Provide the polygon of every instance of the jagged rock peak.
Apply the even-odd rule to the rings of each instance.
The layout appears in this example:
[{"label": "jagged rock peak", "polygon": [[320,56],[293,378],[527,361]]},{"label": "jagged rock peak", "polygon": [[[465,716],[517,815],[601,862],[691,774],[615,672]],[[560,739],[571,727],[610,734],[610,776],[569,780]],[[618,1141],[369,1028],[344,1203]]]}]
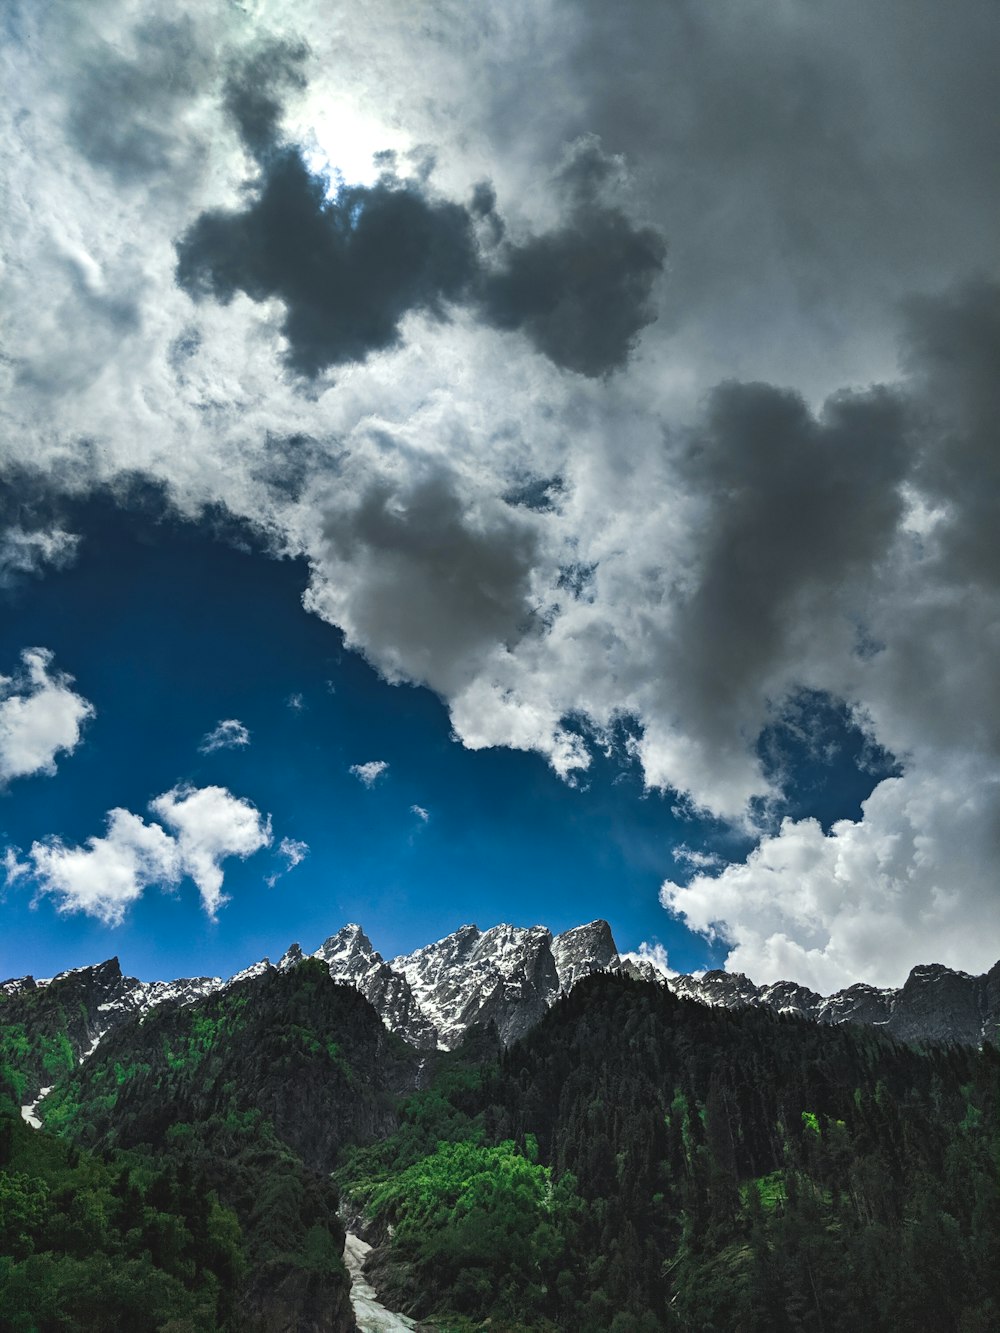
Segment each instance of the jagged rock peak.
[{"label": "jagged rock peak", "polygon": [[348,963],[361,958],[369,959],[376,958],[381,959],[362,927],[355,923],[349,923],[336,933],[326,939],[313,956],[321,959],[331,965]]},{"label": "jagged rock peak", "polygon": [[276,966],[279,971],[285,971],[300,964],[305,961],[305,956],[299,943],[291,943]]},{"label": "jagged rock peak", "polygon": [[568,992],[581,977],[595,972],[619,968],[621,962],[609,923],[601,918],[586,924],[575,927],[558,935],[553,940],[551,946],[562,992]]}]

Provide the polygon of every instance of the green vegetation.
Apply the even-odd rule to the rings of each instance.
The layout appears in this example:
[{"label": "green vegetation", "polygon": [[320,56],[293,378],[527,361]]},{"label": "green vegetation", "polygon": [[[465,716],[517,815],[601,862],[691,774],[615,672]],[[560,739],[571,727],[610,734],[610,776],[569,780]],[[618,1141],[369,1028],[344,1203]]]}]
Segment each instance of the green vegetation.
[{"label": "green vegetation", "polygon": [[[490,1329],[490,1333],[651,1333],[655,1330],[782,1333],[984,1333],[1000,1327],[1000,1053],[949,1047],[910,1048],[869,1029],[823,1027],[761,1011],[712,1010],[620,976],[589,977],[523,1041],[504,1052],[488,1033],[472,1034],[459,1053],[421,1056],[389,1037],[366,1002],[309,962],[291,972],[253,979],[185,1008],[166,1007],[120,1029],[82,1066],[67,1068],[52,997],[39,1028],[7,1006],[4,1053],[18,1097],[50,1060],[65,1070],[39,1111],[58,1136],[32,1133],[9,1114],[0,1135],[0,1330],[146,1328],[172,1333],[350,1326],[337,1191],[366,1216],[376,1245],[369,1272],[385,1303],[451,1330]],[[419,1061],[432,1085],[413,1093]]]},{"label": "green vegetation", "polygon": [[238,1222],[196,1172],[178,1173],[169,1163],[164,1169],[137,1154],[118,1154],[110,1160],[76,1149],[48,1134],[30,1130],[11,1109],[0,1111],[0,1328],[15,1333],[54,1329],[100,1330],[118,1328],[150,1333],[167,1328],[201,1333],[231,1327],[235,1290],[245,1264],[242,1235]]},{"label": "green vegetation", "polygon": [[[867,1329],[970,1333],[1000,1328],[1000,1057],[994,1049],[910,1048],[862,1028],[826,1028],[758,1011],[710,1010],[624,978],[596,977],[581,984],[521,1043],[479,1067],[445,1068],[433,1087],[402,1104],[397,1132],[378,1145],[345,1153],[337,1177],[386,1242],[374,1266],[386,1302],[449,1327],[492,1317],[491,1329],[565,1329],[588,1333],[641,1333],[653,1329],[846,1333]],[[488,1164],[504,1187],[481,1189],[477,1164]],[[464,1229],[471,1210],[488,1242],[477,1248]]]}]

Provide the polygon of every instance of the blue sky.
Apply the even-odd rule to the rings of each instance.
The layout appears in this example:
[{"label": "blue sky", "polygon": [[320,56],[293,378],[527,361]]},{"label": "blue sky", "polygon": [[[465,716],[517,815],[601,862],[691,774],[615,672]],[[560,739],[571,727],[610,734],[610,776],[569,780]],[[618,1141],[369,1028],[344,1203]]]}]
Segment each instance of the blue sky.
[{"label": "blue sky", "polygon": [[[1000,194],[997,12],[979,0],[669,3],[513,0],[504,5],[322,0],[109,0],[83,7],[12,0],[4,9],[11,86],[0,113],[0,301],[0,820],[8,882],[0,908],[0,971],[43,973],[118,951],[134,973],[224,972],[359,919],[388,956],[472,921],[570,924],[607,916],[623,949],[659,940],[680,969],[716,962],[763,982],[787,977],[826,993],[857,981],[898,986],[918,962],[984,972],[998,956],[1000,833],[1000,563],[995,506],[1000,490]],[[205,749],[220,722],[247,745]]]},{"label": "blue sky", "polygon": [[[749,842],[720,823],[677,813],[677,793],[645,792],[638,767],[620,744],[608,758],[594,745],[594,767],[571,787],[537,756],[500,749],[470,752],[453,739],[446,710],[428,689],[388,684],[356,653],[344,650],[340,633],[301,607],[306,571],[300,561],[272,559],[233,522],[190,522],[171,515],[155,492],[140,489],[126,509],[105,496],[73,507],[68,517],[81,540],[74,564],[6,590],[0,657],[9,669],[23,646],[44,646],[96,710],[76,751],[58,758],[58,773],[15,779],[0,798],[0,825],[6,842],[24,849],[54,833],[71,846],[103,832],[106,812],[117,806],[145,815],[149,800],[179,784],[221,785],[272,817],[273,847],[223,862],[228,901],[210,921],[189,878],[166,893],[150,887],[117,927],[56,909],[59,900],[20,878],[5,891],[1,973],[42,975],[118,953],[126,970],[145,978],[234,971],[266,953],[275,959],[294,938],[311,948],[348,921],[360,921],[386,957],[417,947],[470,921],[549,925],[555,932],[601,915],[610,921],[621,949],[659,940],[678,969],[705,967],[725,956],[666,915],[656,895],[677,845],[738,859]],[[856,736],[833,718],[826,739],[843,748],[836,764],[819,764],[816,746],[787,731],[766,739],[793,761],[796,791],[809,781],[811,800],[794,813],[852,817],[875,781],[856,767]],[[199,745],[222,719],[238,719],[249,731],[249,744],[199,753]],[[283,837],[308,844],[305,858],[269,886],[266,880],[288,864],[276,851]],[[374,760],[389,765],[369,788],[349,769]]]}]

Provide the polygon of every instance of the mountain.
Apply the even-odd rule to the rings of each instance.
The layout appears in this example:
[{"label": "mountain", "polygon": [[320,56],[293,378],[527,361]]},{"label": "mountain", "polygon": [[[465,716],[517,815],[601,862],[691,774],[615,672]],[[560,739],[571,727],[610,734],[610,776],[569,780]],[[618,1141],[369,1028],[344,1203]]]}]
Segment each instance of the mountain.
[{"label": "mountain", "polygon": [[401,1106],[399,1129],[378,1145],[346,1150],[334,1176],[373,1245],[365,1273],[387,1307],[452,1328],[556,1329],[582,1333],[655,1333],[659,1330],[766,1330],[770,1333],[938,1333],[999,1327],[1000,1055],[993,1046],[910,1046],[868,1026],[809,1022],[764,1005],[707,1006],[615,972],[583,977],[523,1038],[461,1074],[466,1049],[441,1055],[430,1085]]},{"label": "mountain", "polygon": [[139,1022],[121,1022],[84,1064],[66,1071],[39,1109],[45,1128],[101,1154],[124,1149],[163,1164],[173,1161],[176,1180],[203,1179],[206,1202],[209,1190],[235,1215],[244,1261],[235,1277],[236,1313],[228,1328],[270,1333],[293,1329],[319,1333],[353,1333],[348,1277],[341,1260],[345,1238],[329,1173],[344,1145],[371,1143],[395,1129],[397,1096],[413,1089],[419,1054],[387,1031],[370,1005],[351,987],[333,983],[321,962],[305,958],[297,967],[269,968],[188,1004],[158,1004]]},{"label": "mountain", "polygon": [[917,965],[899,990],[857,984],[825,997],[802,986],[785,981],[758,986],[742,974],[712,970],[700,976],[676,976],[665,982],[676,995],[724,1008],[764,1007],[825,1024],[854,1023],[879,1027],[902,1041],[952,1041],[968,1045],[996,1042],[1000,1031],[1000,962],[985,975],[975,976],[937,964]]},{"label": "mountain", "polygon": [[[77,1043],[102,990],[132,992],[116,965],[81,970],[46,985],[5,987],[0,1014],[5,1068],[24,1083],[39,1061],[54,1086],[38,1107],[38,1149],[0,1083],[0,1328],[33,1329],[37,1310],[85,1311],[72,1327],[105,1329],[355,1333],[337,1195],[373,1247],[364,1274],[388,1308],[440,1326],[597,1333],[656,1333],[656,1329],[765,1328],[780,1333],[851,1333],[852,1329],[977,1330],[996,1327],[1000,1209],[1000,1053],[990,1044],[908,1046],[877,1026],[800,1017],[792,1006],[823,1003],[794,987],[759,988],[723,973],[698,979],[709,1005],[631,976],[603,922],[554,938],[544,928],[471,928],[386,965],[356,927],[332,937],[323,959],[295,949],[188,1003],[163,1003],[119,1022],[81,1064],[68,1041],[70,996],[79,995]],[[979,992],[995,997],[995,974],[980,978],[923,967],[885,1001],[895,1022],[977,1022]],[[471,1023],[456,1050],[417,1049],[391,1032],[358,988],[331,979],[330,958],[435,1014],[443,1037]]]},{"label": "mountain", "polygon": [[[758,986],[743,974],[712,970],[699,975],[665,975],[646,960],[620,956],[608,922],[597,920],[556,935],[543,926],[521,927],[503,923],[483,931],[472,923],[429,945],[386,961],[359,925],[347,924],[309,956],[323,962],[333,979],[353,987],[369,1001],[388,1028],[419,1050],[454,1049],[473,1025],[494,1025],[504,1045],[518,1039],[583,978],[594,973],[622,971],[640,980],[657,981],[678,996],[725,1009],[760,1007],[826,1024],[856,1023],[874,1026],[903,1041],[942,1040],[977,1045],[1000,1037],[1000,964],[978,977],[937,964],[917,965],[900,989],[856,984],[827,997],[787,980]],[[308,957],[296,942],[275,965],[265,958],[225,981],[216,977],[147,982],[123,975],[117,958],[36,982],[31,976],[0,982],[0,1031],[14,1026],[35,1045],[30,1060],[18,1059],[24,1104],[131,1017],[167,1004],[183,1006],[249,978],[299,967]]]}]

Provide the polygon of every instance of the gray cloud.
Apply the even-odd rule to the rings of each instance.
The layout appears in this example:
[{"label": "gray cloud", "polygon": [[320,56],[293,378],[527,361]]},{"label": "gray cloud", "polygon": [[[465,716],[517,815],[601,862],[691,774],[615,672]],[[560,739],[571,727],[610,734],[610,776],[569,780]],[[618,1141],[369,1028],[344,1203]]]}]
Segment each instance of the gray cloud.
[{"label": "gray cloud", "polygon": [[545,233],[510,242],[488,182],[477,185],[469,207],[431,196],[424,177],[401,181],[389,153],[382,176],[374,186],[332,184],[309,169],[300,148],[281,142],[282,97],[287,90],[304,88],[305,45],[270,44],[236,69],[226,83],[225,108],[261,169],[250,204],[245,209],[204,211],[178,242],[177,281],[189,294],[229,302],[239,290],[259,302],[275,296],[285,305],[286,364],[309,378],[332,366],[359,360],[400,343],[402,317],[414,310],[444,320],[449,303],[470,303],[498,329],[524,331],[535,347],[559,366],[591,377],[623,368],[642,330],[654,320],[649,294],[664,264],[665,245],[657,229],[634,226],[623,211],[600,197],[614,167],[595,140],[585,140],[560,175],[571,202],[568,221]]},{"label": "gray cloud", "polygon": [[964,578],[996,586],[1000,581],[1000,543],[997,539],[997,498],[1000,494],[1000,451],[997,446],[997,424],[1000,419],[1000,283],[982,277],[942,296],[909,300],[907,304],[907,359],[921,409],[923,450],[914,480],[929,505],[943,509],[935,538],[939,555],[957,584]]},{"label": "gray cloud", "polygon": [[534,627],[531,575],[539,554],[537,523],[498,501],[464,495],[460,477],[444,466],[420,468],[404,482],[362,475],[354,492],[345,488],[326,515],[323,550],[306,603],[345,628],[349,639],[391,678],[416,679],[447,695],[466,680],[498,646],[511,651]]},{"label": "gray cloud", "polygon": [[101,41],[93,35],[85,39],[67,94],[67,127],[71,143],[92,163],[110,173],[122,184],[184,169],[186,157],[193,151],[202,156],[202,147],[183,130],[183,119],[193,100],[209,86],[213,77],[212,50],[190,15],[182,15],[177,20],[155,17],[139,23],[123,41]]},{"label": "gray cloud", "polygon": [[302,91],[308,85],[303,69],[309,50],[305,43],[272,40],[263,42],[253,51],[235,63],[226,80],[224,92],[224,108],[237,128],[246,148],[255,158],[262,159],[275,149],[279,141],[285,97],[292,90]]},{"label": "gray cloud", "polygon": [[681,688],[680,706],[692,710],[704,730],[732,736],[762,706],[770,690],[784,693],[790,683],[783,677],[797,657],[796,642],[804,626],[851,613],[851,607],[839,601],[847,586],[886,556],[905,508],[900,490],[908,465],[903,409],[897,395],[885,391],[835,396],[815,418],[799,395],[767,384],[723,384],[710,397],[705,422],[680,460],[680,475],[690,493],[698,496],[702,532],[696,554],[695,588],[682,599],[670,638],[685,649],[681,680],[671,671],[673,689]]},{"label": "gray cloud", "polygon": [[310,173],[297,148],[274,151],[264,165],[257,198],[242,212],[219,210],[201,215],[178,244],[177,282],[193,295],[208,295],[227,303],[240,290],[258,302],[276,296],[285,306],[283,332],[289,344],[286,359],[292,369],[311,378],[330,366],[364,359],[371,353],[398,345],[402,316],[415,309],[443,318],[447,301],[461,298],[476,271],[470,216],[460,205],[429,199],[418,185],[397,184],[385,178],[373,187],[345,187],[330,198],[325,180]]}]

